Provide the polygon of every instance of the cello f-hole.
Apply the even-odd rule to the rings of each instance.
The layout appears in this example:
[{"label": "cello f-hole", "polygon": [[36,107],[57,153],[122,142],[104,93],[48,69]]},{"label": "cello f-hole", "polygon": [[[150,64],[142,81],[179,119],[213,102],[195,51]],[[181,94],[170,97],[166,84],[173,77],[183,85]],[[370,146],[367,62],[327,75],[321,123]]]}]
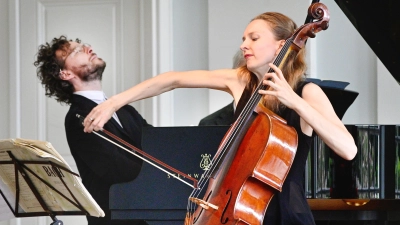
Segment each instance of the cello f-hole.
[{"label": "cello f-hole", "polygon": [[223,218],[225,213],[226,213],[227,207],[229,204],[231,200],[232,196],[232,191],[228,190],[226,191],[226,195],[229,195],[229,198],[225,206],[221,216],[221,222],[222,224],[226,224],[229,220],[229,219],[227,216],[224,220]]}]

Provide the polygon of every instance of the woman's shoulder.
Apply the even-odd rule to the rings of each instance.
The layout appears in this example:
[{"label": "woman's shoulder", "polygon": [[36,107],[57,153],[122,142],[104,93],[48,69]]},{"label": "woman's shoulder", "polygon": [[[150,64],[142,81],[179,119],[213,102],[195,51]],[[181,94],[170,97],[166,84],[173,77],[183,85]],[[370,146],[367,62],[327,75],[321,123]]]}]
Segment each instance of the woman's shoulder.
[{"label": "woman's shoulder", "polygon": [[312,82],[304,82],[304,86],[302,90],[304,95],[305,93],[309,94],[317,94],[321,92],[323,93],[322,89],[316,84]]},{"label": "woman's shoulder", "polygon": [[308,102],[310,103],[319,104],[325,103],[329,102],[329,100],[324,92],[321,88],[321,87],[314,83],[310,82],[306,84],[305,84],[302,91],[302,98]]}]

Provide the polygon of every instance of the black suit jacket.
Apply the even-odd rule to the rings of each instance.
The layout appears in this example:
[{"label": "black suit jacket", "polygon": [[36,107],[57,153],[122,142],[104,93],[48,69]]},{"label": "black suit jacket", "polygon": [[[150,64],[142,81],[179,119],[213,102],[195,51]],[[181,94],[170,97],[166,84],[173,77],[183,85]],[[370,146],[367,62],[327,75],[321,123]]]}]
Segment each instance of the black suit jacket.
[{"label": "black suit jacket", "polygon": [[199,126],[203,126],[222,125],[231,125],[234,121],[234,109],[233,105],[234,103],[232,102],[224,107],[209,115],[200,120],[199,125]]},{"label": "black suit jacket", "polygon": [[[106,216],[102,218],[88,216],[89,225],[100,224],[125,224],[117,221],[111,221],[109,206],[109,189],[112,184],[126,182],[130,181],[136,178],[140,171],[142,163],[142,160],[132,155],[93,133],[85,133],[79,119],[75,116],[78,114],[85,117],[98,104],[80,95],[73,95],[72,102],[65,119],[65,127],[68,144],[73,157],[75,161],[84,185],[99,205],[105,211]],[[112,133],[140,149],[141,145],[142,127],[146,126],[150,126],[132,106],[126,105],[116,112],[123,128],[113,118],[104,125],[104,129]],[[142,224],[144,223],[131,221],[128,224]]]}]

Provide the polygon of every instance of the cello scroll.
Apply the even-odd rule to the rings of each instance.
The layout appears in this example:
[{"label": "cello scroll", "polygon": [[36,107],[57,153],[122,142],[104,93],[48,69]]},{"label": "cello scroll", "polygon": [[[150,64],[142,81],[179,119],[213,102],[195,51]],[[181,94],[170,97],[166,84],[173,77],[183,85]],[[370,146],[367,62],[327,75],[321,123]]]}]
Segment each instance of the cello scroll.
[{"label": "cello scroll", "polygon": [[308,11],[308,15],[314,19],[314,21],[303,25],[297,29],[293,36],[293,43],[300,49],[304,47],[307,39],[309,38],[307,37],[313,38],[317,35],[315,34],[321,31],[326,30],[329,26],[329,21],[330,17],[329,12],[327,8],[324,4],[320,3],[314,3],[309,7]]}]

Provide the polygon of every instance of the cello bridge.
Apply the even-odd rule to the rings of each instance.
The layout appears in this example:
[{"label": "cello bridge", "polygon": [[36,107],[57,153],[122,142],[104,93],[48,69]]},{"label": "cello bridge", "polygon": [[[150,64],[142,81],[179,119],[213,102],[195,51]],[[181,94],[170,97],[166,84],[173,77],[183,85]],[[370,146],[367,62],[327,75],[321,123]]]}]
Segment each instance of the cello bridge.
[{"label": "cello bridge", "polygon": [[192,197],[189,198],[189,199],[196,204],[203,208],[207,210],[211,208],[215,210],[218,210],[218,206],[212,204],[201,199],[196,198]]}]

